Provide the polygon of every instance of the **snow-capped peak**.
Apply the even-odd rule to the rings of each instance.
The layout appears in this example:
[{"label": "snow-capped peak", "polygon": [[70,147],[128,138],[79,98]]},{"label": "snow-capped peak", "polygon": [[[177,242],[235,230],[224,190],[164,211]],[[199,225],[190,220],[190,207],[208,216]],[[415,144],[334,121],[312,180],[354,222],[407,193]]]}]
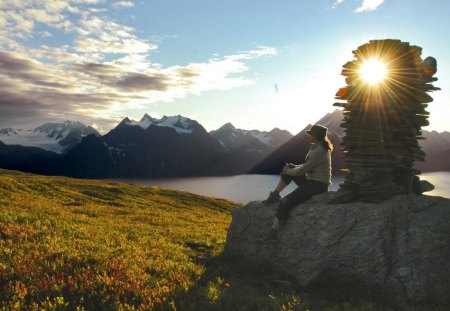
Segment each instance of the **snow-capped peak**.
[{"label": "snow-capped peak", "polygon": [[122,121],[119,125],[119,126],[124,125],[135,126],[139,126],[144,129],[147,129],[152,123],[149,119],[144,116],[141,120],[142,121],[138,121],[132,120],[127,117],[124,119]]},{"label": "snow-capped peak", "polygon": [[138,123],[138,125],[142,127],[143,129],[147,129],[151,124],[153,124],[159,120],[157,119],[152,117],[146,113]]},{"label": "snow-capped peak", "polygon": [[79,122],[66,121],[62,123],[46,123],[33,130],[29,129],[20,129],[14,130],[10,128],[0,130],[0,140],[7,145],[18,145],[30,147],[37,147],[51,152],[61,153],[77,144],[84,137],[90,134],[99,135],[97,131],[91,127],[88,127]]},{"label": "snow-capped peak", "polygon": [[62,123],[46,123],[38,127],[34,130],[34,132],[39,133],[39,132],[43,133],[47,136],[53,138],[57,140],[64,139],[71,131],[76,130],[81,130],[87,127],[83,124],[79,122],[75,122],[67,120],[68,121],[66,121]]},{"label": "snow-capped peak", "polygon": [[192,133],[196,122],[188,118],[179,115],[177,116],[165,116],[160,119],[153,118],[147,114],[145,114],[140,121],[136,121],[126,118],[120,123],[133,126],[139,126],[145,130],[151,125],[164,127],[168,127],[172,128],[177,131],[177,133],[181,134],[185,134]]},{"label": "snow-capped peak", "polygon": [[177,116],[171,116],[169,117],[165,116],[160,120],[154,123],[154,125],[165,127],[169,127],[175,129],[179,134],[183,134],[192,133],[193,129],[193,121],[190,119],[179,115]]},{"label": "snow-capped peak", "polygon": [[227,123],[218,129],[210,132],[210,135],[216,139],[225,147],[232,150],[234,146],[238,146],[244,142],[248,143],[250,137],[252,137],[260,143],[267,146],[272,147],[277,147],[281,145],[291,138],[293,136],[289,132],[275,129],[269,132],[256,130],[250,130],[238,129],[234,127],[231,123]]},{"label": "snow-capped peak", "polygon": [[142,118],[140,122],[147,120],[153,122],[157,121],[157,119],[156,118],[152,118],[149,114],[145,113],[145,114]]}]

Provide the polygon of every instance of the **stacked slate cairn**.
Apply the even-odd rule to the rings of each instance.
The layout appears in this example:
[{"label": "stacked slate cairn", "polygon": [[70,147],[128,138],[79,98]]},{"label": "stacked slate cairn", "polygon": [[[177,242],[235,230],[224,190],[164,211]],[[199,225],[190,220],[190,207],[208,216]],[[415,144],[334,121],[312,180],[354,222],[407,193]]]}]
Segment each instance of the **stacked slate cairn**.
[{"label": "stacked slate cairn", "polygon": [[[372,40],[353,51],[355,59],[345,64],[342,71],[347,86],[337,92],[336,99],[343,100],[333,105],[343,108],[344,119],[341,125],[344,129],[345,135],[341,144],[348,166],[345,178],[333,201],[337,203],[359,200],[370,202],[379,202],[398,194],[415,192],[420,194],[425,190],[418,176],[421,172],[414,168],[414,161],[425,161],[425,155],[417,141],[422,138],[421,127],[429,125],[427,107],[433,99],[426,93],[440,89],[430,84],[438,79],[432,76],[436,73],[436,59],[429,57],[421,60],[421,48],[399,40]],[[378,83],[370,84],[361,77],[360,70],[366,61],[372,59],[377,59],[386,65],[386,77]]]}]

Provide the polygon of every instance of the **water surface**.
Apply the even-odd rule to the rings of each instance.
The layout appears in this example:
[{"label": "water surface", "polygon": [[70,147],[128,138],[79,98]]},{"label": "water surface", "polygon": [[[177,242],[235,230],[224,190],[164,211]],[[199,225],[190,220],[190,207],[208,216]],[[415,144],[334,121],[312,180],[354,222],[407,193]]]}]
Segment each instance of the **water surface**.
[{"label": "water surface", "polygon": [[[171,189],[180,190],[192,193],[228,199],[236,202],[243,203],[256,200],[262,200],[267,197],[269,192],[275,188],[279,179],[279,175],[238,175],[236,176],[175,178],[157,179],[112,179],[114,181],[146,186],[159,186],[165,189]],[[450,172],[434,172],[421,174],[421,178],[429,181],[435,186],[435,190],[427,193],[427,195],[435,195],[450,198]],[[333,177],[332,184],[329,188],[330,191],[338,189],[339,185],[343,180],[342,176]],[[295,189],[295,184],[293,183],[282,192],[282,196]]]}]

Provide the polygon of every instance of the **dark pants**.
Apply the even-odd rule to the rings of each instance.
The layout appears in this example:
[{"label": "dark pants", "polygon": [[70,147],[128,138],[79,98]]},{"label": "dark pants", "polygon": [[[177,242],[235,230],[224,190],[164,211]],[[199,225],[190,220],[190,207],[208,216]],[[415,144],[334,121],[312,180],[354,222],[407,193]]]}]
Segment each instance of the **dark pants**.
[{"label": "dark pants", "polygon": [[309,199],[315,195],[329,191],[328,190],[328,184],[321,182],[312,180],[308,180],[303,176],[293,176],[282,174],[281,177],[286,184],[290,184],[291,181],[294,181],[299,187],[283,198],[280,202],[278,206],[277,211],[275,215],[280,221],[284,221],[287,219],[290,212],[292,208]]}]

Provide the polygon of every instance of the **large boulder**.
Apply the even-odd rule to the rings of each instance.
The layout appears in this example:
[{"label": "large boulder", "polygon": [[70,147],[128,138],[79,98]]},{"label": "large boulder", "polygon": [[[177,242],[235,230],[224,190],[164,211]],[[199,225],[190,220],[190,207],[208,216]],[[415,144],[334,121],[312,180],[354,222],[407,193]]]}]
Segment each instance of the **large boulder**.
[{"label": "large boulder", "polygon": [[293,209],[288,220],[279,232],[277,242],[265,243],[257,240],[270,229],[277,205],[266,206],[259,202],[251,202],[244,206],[233,210],[232,221],[228,231],[226,251],[238,253],[244,256],[271,264],[273,268],[292,275],[303,288],[313,287],[343,289],[347,292],[356,289],[374,299],[393,305],[406,307],[411,304],[430,303],[450,305],[450,199],[422,195],[403,195],[394,197],[382,203],[366,203],[326,204],[331,194],[327,193],[317,196]]}]

